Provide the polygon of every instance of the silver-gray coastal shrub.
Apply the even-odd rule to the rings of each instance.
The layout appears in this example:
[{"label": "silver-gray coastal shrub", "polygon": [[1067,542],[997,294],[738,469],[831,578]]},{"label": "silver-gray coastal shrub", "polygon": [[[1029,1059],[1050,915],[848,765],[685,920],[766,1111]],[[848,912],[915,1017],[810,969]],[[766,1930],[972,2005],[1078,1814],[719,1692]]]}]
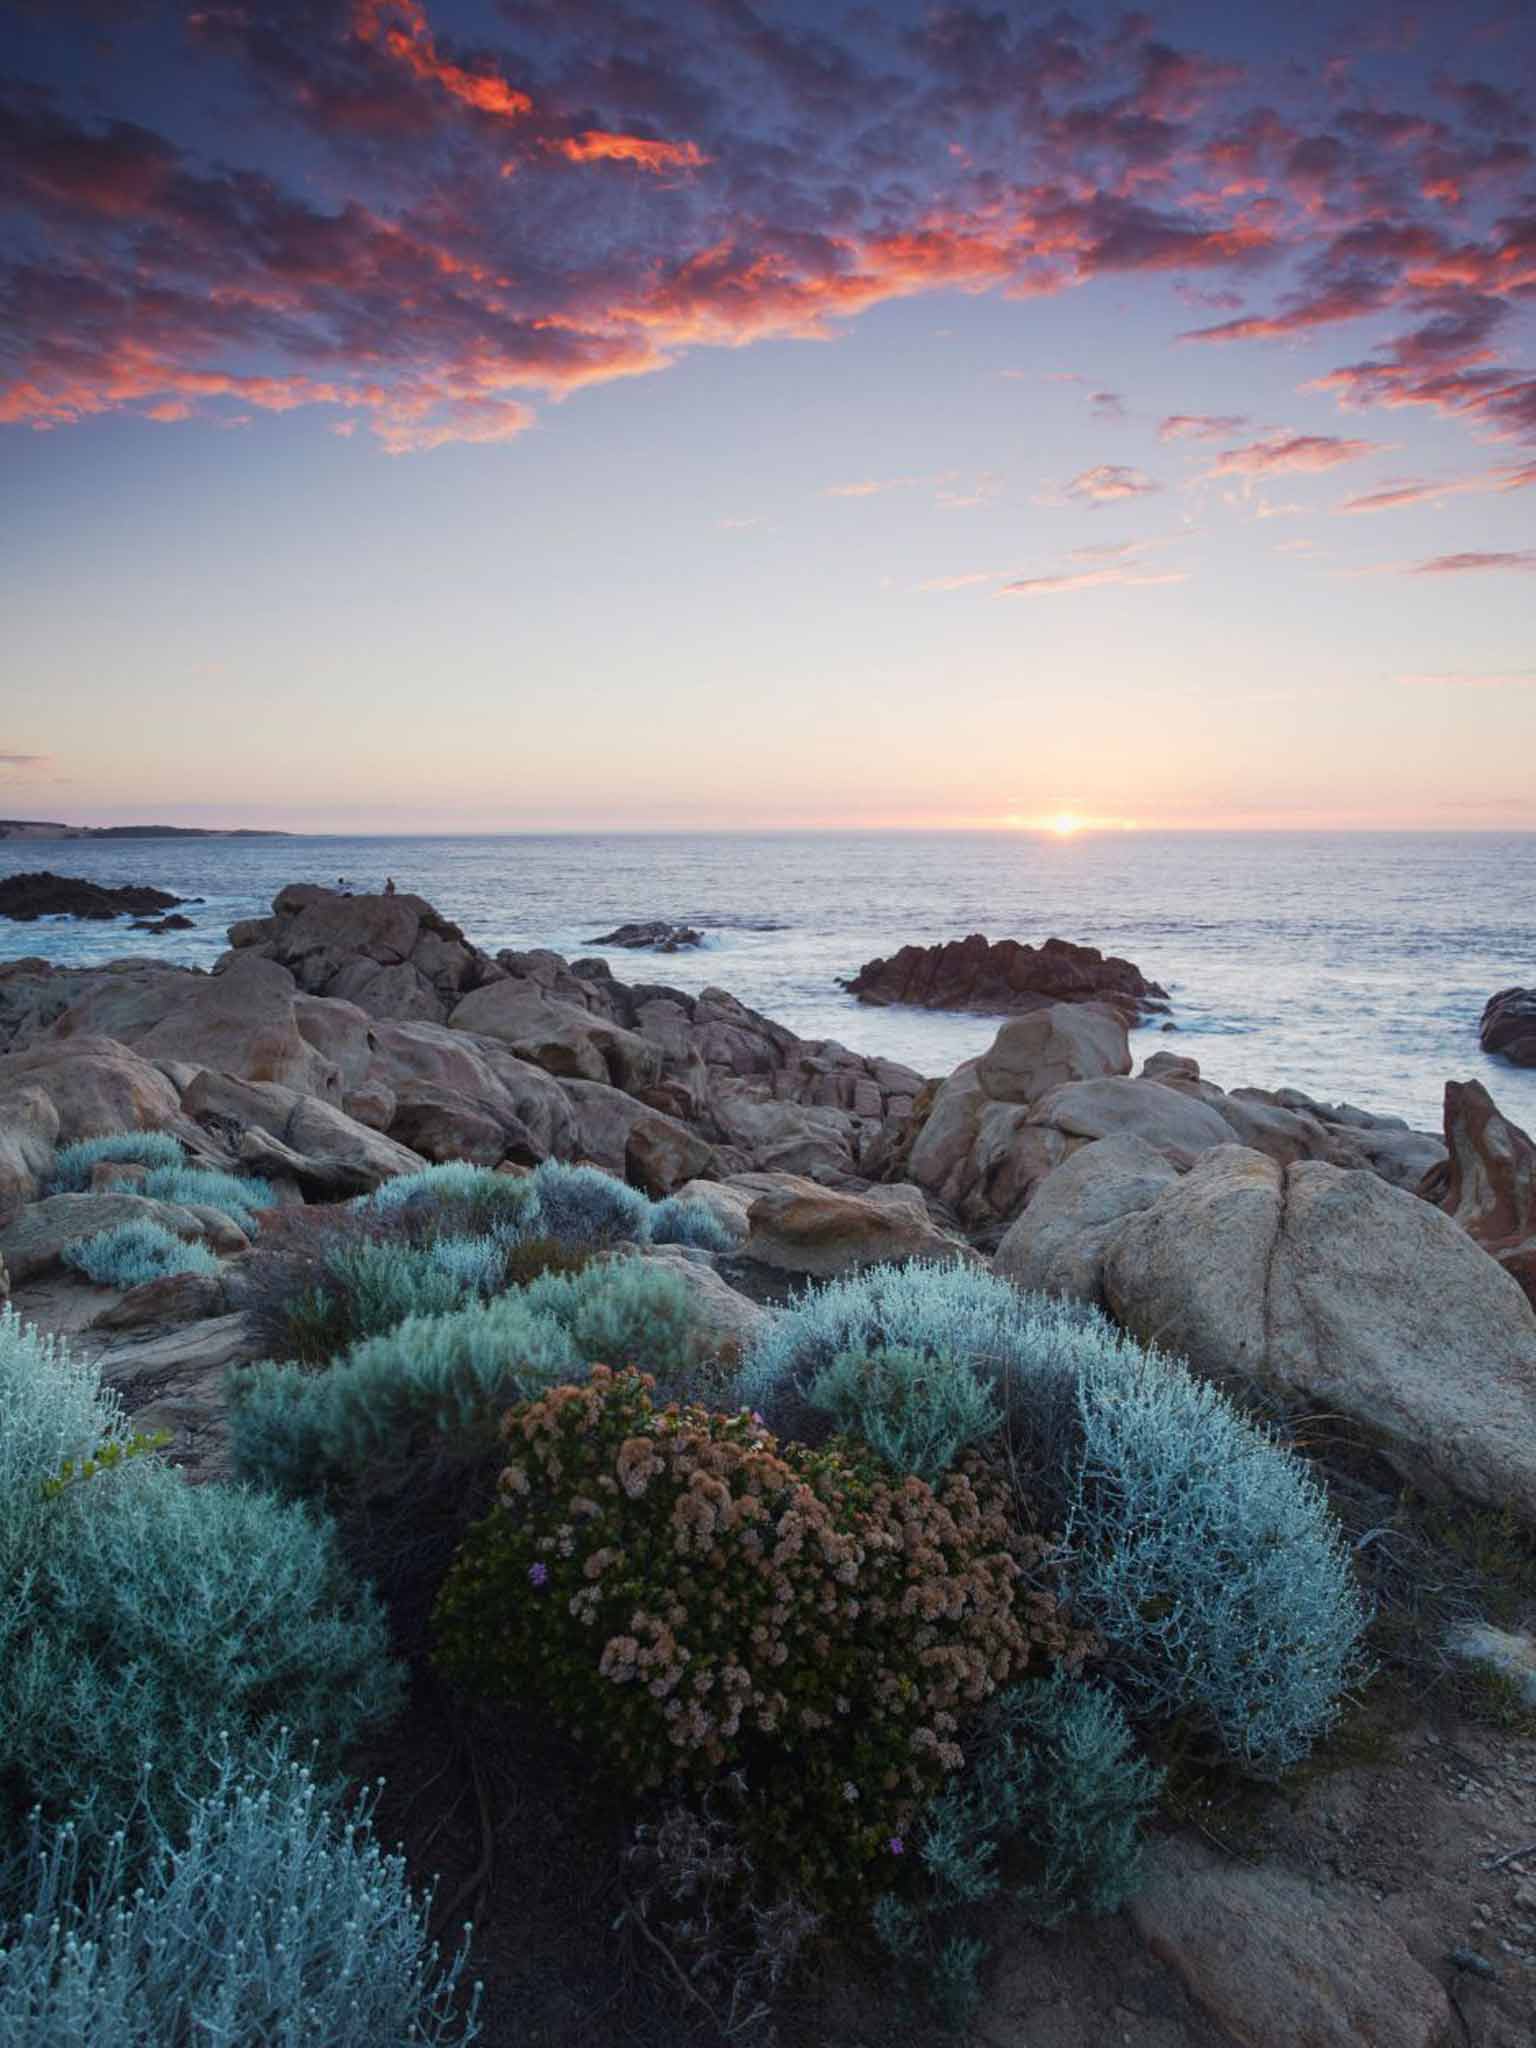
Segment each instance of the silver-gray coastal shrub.
[{"label": "silver-gray coastal shrub", "polygon": [[215,1274],[220,1262],[205,1244],[185,1241],[152,1220],[138,1220],[116,1226],[64,1247],[62,1261],[96,1284],[128,1289],[150,1280],[178,1273]]},{"label": "silver-gray coastal shrub", "polygon": [[11,2048],[159,2048],[206,2043],[236,2048],[465,2048],[478,2037],[478,1989],[462,1999],[466,1949],[443,1961],[425,1931],[430,1899],[413,1894],[401,1855],[384,1852],[373,1833],[370,1801],[343,1815],[326,1804],[309,1770],[288,1760],[280,1745],[268,1756],[239,1759],[224,1749],[210,1785],[192,1802],[180,1833],[153,1830],[150,1849],[129,1866],[124,1833],[113,1834],[95,1867],[83,1859],[78,1830],[31,1815],[21,1847],[0,1880],[0,2038]]},{"label": "silver-gray coastal shrub", "polygon": [[644,1241],[649,1233],[652,1204],[646,1194],[596,1166],[576,1166],[546,1160],[529,1177],[539,1203],[541,1233],[568,1245],[599,1248],[625,1241]]},{"label": "silver-gray coastal shrub", "polygon": [[535,1313],[519,1291],[438,1316],[412,1316],[386,1332],[362,1341],[322,1372],[272,1362],[236,1370],[228,1381],[233,1469],[243,1478],[296,1499],[344,1491],[369,1467],[406,1467],[429,1440],[495,1440],[495,1426],[504,1408],[578,1372],[583,1361],[569,1333],[552,1317]]},{"label": "silver-gray coastal shrub", "polygon": [[220,1170],[182,1164],[156,1167],[147,1175],[143,1191],[148,1197],[178,1204],[212,1207],[226,1214],[248,1235],[254,1235],[260,1224],[261,1213],[275,1205],[276,1195],[270,1184],[259,1176],[244,1177]]},{"label": "silver-gray coastal shrub", "polygon": [[695,1311],[688,1285],[669,1265],[623,1255],[595,1262],[574,1273],[549,1272],[539,1275],[521,1291],[527,1308],[556,1322],[570,1337],[583,1363],[635,1364],[661,1377],[691,1364],[695,1333]]},{"label": "silver-gray coastal shrub", "polygon": [[659,1245],[683,1245],[722,1254],[735,1250],[739,1240],[703,1201],[670,1195],[654,1204],[650,1217],[650,1242]]},{"label": "silver-gray coastal shrub", "polygon": [[454,1160],[393,1177],[354,1203],[355,1208],[382,1217],[418,1215],[446,1235],[494,1235],[509,1243],[541,1234],[534,1176],[505,1174]]},{"label": "silver-gray coastal shrub", "polygon": [[816,1410],[815,1391],[840,1354],[893,1344],[934,1361],[933,1398],[946,1416],[960,1403],[946,1376],[965,1376],[994,1394],[1024,1494],[1050,1516],[1069,1544],[1062,1585],[1076,1613],[1108,1641],[1108,1668],[1133,1712],[1150,1719],[1181,1721],[1245,1765],[1268,1772],[1298,1761],[1336,1718],[1342,1696],[1361,1673],[1360,1643],[1365,1619],[1349,1556],[1320,1486],[1299,1459],[1176,1360],[1143,1348],[1095,1311],[1018,1291],[1005,1282],[964,1267],[911,1265],[870,1271],[809,1293],[765,1333],[741,1377],[741,1398],[782,1431]]},{"label": "silver-gray coastal shrub", "polygon": [[56,1152],[46,1191],[50,1194],[87,1191],[95,1165],[106,1162],[136,1164],[151,1168],[177,1167],[185,1161],[182,1145],[168,1133],[152,1131],[122,1131],[68,1143]]},{"label": "silver-gray coastal shrub", "polygon": [[[221,1730],[238,1744],[264,1739],[280,1721],[333,1762],[364,1726],[388,1719],[400,1701],[400,1674],[389,1660],[383,1614],[343,1564],[331,1529],[305,1508],[218,1484],[194,1486],[151,1456],[103,1462],[101,1449],[131,1444],[120,1410],[60,1348],[28,1338],[10,1314],[0,1319],[0,1469],[6,1482],[0,1503],[0,1835],[36,1804],[51,1819],[73,1816],[93,1840],[136,1800],[168,1828],[210,1779],[211,1746]],[[78,1469],[95,1457],[96,1472],[57,1484],[67,1463]]]}]

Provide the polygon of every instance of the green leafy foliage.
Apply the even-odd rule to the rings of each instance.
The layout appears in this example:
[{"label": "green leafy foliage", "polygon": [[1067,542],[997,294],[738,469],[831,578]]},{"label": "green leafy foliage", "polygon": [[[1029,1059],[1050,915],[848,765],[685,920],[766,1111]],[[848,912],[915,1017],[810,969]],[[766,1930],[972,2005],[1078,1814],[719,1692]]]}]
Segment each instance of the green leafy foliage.
[{"label": "green leafy foliage", "polygon": [[217,1274],[220,1262],[205,1244],[185,1241],[155,1222],[142,1220],[118,1225],[66,1246],[62,1255],[64,1262],[98,1285],[129,1289],[145,1282],[178,1273]]},{"label": "green leafy foliage", "polygon": [[153,1168],[176,1168],[183,1164],[185,1155],[181,1144],[168,1133],[151,1131],[123,1131],[69,1143],[56,1152],[47,1190],[49,1194],[87,1191],[95,1165],[106,1162],[133,1164]]},{"label": "green leafy foliage", "polygon": [[922,1352],[894,1344],[873,1345],[867,1353],[843,1351],[811,1382],[810,1400],[833,1417],[839,1429],[857,1434],[894,1468],[933,1481],[952,1466],[964,1449],[997,1434],[1003,1413],[990,1386],[970,1373],[953,1369]]},{"label": "green leafy foliage", "polygon": [[1125,1715],[1108,1689],[1058,1671],[1049,1678],[1007,1687],[988,1706],[965,1767],[926,1806],[914,1831],[913,1879],[905,1894],[893,1891],[876,1900],[872,1920],[887,1951],[915,1968],[944,2023],[960,2027],[976,2008],[985,1943],[963,1931],[967,1910],[1002,1894],[1038,1924],[1053,1926],[1074,1912],[1112,1913],[1134,1892],[1140,1871],[1140,1832],[1156,1803],[1161,1775],[1138,1757]]},{"label": "green leafy foliage", "polygon": [[0,1319],[0,1607],[0,1825],[14,1831],[34,1804],[51,1820],[72,1816],[93,1843],[133,1806],[169,1829],[210,1779],[212,1744],[222,1730],[238,1745],[262,1739],[281,1721],[332,1763],[363,1726],[389,1717],[399,1701],[399,1675],[388,1659],[382,1615],[342,1564],[332,1532],[303,1508],[216,1484],[191,1487],[174,1470],[138,1453],[117,1402],[60,1348],[34,1338],[8,1311]]},{"label": "green leafy foliage", "polygon": [[366,1800],[344,1818],[327,1807],[312,1775],[278,1747],[270,1754],[237,1758],[222,1748],[208,1786],[191,1803],[178,1834],[151,1825],[148,1843],[130,1864],[125,1833],[113,1833],[95,1864],[83,1857],[78,1829],[30,1816],[19,1852],[0,1873],[0,2035],[10,2048],[171,2048],[171,2043],[218,2042],[233,2048],[405,2048],[466,2048],[478,2036],[478,1993],[462,2002],[465,1950],[442,1964],[426,1932],[427,1901],[413,1895],[402,1858],[380,1849]]},{"label": "green leafy foliage", "polygon": [[938,1489],[894,1475],[858,1446],[813,1451],[777,1443],[748,1415],[652,1405],[648,1376],[596,1366],[583,1385],[558,1387],[512,1412],[497,1507],[470,1532],[439,1597],[435,1623],[440,1667],[465,1690],[494,1701],[537,1697],[633,1787],[655,1786],[676,1775],[706,1785],[739,1771],[740,1821],[760,1864],[812,1898],[877,1882],[922,1800],[962,1761],[962,1721],[1033,1657],[1073,1654],[1074,1645],[1043,1596],[1015,1607],[1018,1568],[1004,1496],[981,1475],[949,1474]]}]

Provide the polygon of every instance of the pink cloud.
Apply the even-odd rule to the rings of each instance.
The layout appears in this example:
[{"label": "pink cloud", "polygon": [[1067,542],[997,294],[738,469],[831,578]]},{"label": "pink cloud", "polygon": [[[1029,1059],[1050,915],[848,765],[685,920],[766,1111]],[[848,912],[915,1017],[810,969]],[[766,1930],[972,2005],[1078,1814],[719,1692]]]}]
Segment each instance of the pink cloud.
[{"label": "pink cloud", "polygon": [[1361,439],[1281,431],[1254,442],[1220,452],[1209,474],[1258,476],[1285,473],[1317,473],[1375,454],[1384,445]]},{"label": "pink cloud", "polygon": [[1341,514],[1359,514],[1441,501],[1451,496],[1508,492],[1517,489],[1536,487],[1536,463],[1505,467],[1479,475],[1440,481],[1411,481],[1386,487],[1342,502],[1334,509]]},{"label": "pink cloud", "polygon": [[1145,587],[1180,583],[1188,579],[1188,571],[1168,571],[1150,574],[1116,566],[1015,580],[1005,584],[999,595],[1011,597],[1031,597],[1072,592],[1109,585]]},{"label": "pink cloud", "polygon": [[1064,495],[1068,498],[1098,504],[1121,501],[1148,495],[1158,491],[1163,487],[1138,469],[1126,465],[1100,464],[1081,473],[1064,486]]},{"label": "pink cloud", "polygon": [[1426,687],[1492,689],[1536,686],[1536,669],[1522,672],[1484,673],[1455,672],[1449,673],[1416,673],[1401,675],[1397,680],[1402,685],[1412,687]]},{"label": "pink cloud", "polygon": [[1159,428],[1159,438],[1165,442],[1187,439],[1207,439],[1220,438],[1240,430],[1249,423],[1244,415],[1176,414],[1163,418]]},{"label": "pink cloud", "polygon": [[1410,565],[1407,572],[1414,575],[1437,575],[1487,571],[1536,571],[1536,549],[1513,551],[1470,551],[1441,555]]}]

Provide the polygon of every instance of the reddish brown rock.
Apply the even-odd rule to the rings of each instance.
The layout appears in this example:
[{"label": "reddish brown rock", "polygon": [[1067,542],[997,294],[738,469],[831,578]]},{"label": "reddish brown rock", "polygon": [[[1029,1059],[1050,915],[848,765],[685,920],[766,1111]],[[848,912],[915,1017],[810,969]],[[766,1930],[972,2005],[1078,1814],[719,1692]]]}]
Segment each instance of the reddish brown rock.
[{"label": "reddish brown rock", "polygon": [[844,985],[863,1002],[876,1005],[901,1004],[993,1014],[1037,1009],[1052,1003],[1099,1002],[1119,1010],[1132,1022],[1168,1009],[1167,992],[1128,961],[1053,937],[1037,948],[1009,940],[991,942],[978,933],[964,939],[927,947],[907,946],[888,959],[870,960]]},{"label": "reddish brown rock", "polygon": [[1513,987],[1497,993],[1488,1000],[1480,1022],[1480,1042],[1484,1053],[1501,1056],[1516,1066],[1536,1068],[1536,988]]},{"label": "reddish brown rock", "polygon": [[1448,1161],[1425,1176],[1418,1192],[1447,1211],[1517,1280],[1536,1305],[1536,1145],[1526,1132],[1503,1116],[1482,1084],[1474,1082],[1445,1084],[1444,1125]]}]

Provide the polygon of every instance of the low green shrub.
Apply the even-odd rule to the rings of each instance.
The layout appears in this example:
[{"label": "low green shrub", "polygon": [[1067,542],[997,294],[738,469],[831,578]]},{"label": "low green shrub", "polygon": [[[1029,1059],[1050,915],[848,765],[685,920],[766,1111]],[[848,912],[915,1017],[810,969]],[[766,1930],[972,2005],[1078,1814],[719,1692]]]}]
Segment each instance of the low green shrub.
[{"label": "low green shrub", "polygon": [[535,1233],[539,1227],[539,1203],[533,1176],[506,1174],[460,1162],[446,1162],[394,1177],[354,1203],[354,1209],[368,1216],[422,1226],[428,1234],[495,1235],[510,1242]]},{"label": "low green shrub", "polygon": [[119,1405],[68,1354],[29,1335],[8,1311],[0,1320],[0,1631],[0,1838],[38,1805],[48,1820],[74,1817],[84,1838],[96,1843],[133,1805],[172,1831],[191,1800],[211,1782],[211,1744],[223,1730],[237,1746],[264,1739],[281,1721],[331,1765],[362,1728],[394,1713],[400,1688],[378,1603],[345,1569],[331,1531],[302,1507],[216,1484],[192,1486],[156,1459],[137,1455]]},{"label": "low green shrub", "polygon": [[47,1187],[48,1194],[87,1191],[95,1165],[106,1162],[134,1164],[152,1168],[174,1168],[183,1164],[185,1156],[182,1145],[168,1133],[152,1131],[123,1131],[76,1141],[57,1149]]},{"label": "low green shrub", "polygon": [[669,1196],[654,1204],[650,1217],[650,1241],[658,1245],[671,1244],[694,1247],[721,1254],[729,1253],[736,1249],[739,1239],[702,1201]]},{"label": "low green shrub", "polygon": [[731,1773],[760,1868],[814,1898],[880,1881],[921,1803],[964,1758],[959,1739],[966,1717],[1035,1658],[1081,1654],[1043,1594],[1015,1603],[1015,1539],[1003,1493],[982,1474],[949,1473],[936,1491],[915,1478],[895,1476],[862,1449],[782,1447],[748,1415],[652,1405],[648,1376],[596,1366],[582,1386],[559,1386],[512,1411],[505,1424],[510,1453],[493,1512],[468,1535],[436,1605],[437,1662],[467,1692],[503,1703],[538,1698],[633,1788],[679,1778],[708,1785]]},{"label": "low green shrub", "polygon": [[956,1370],[924,1353],[893,1343],[840,1353],[811,1383],[810,1400],[833,1417],[839,1429],[857,1434],[894,1468],[934,1481],[950,1468],[964,1449],[998,1434],[1003,1414],[991,1387],[971,1373]]},{"label": "low green shrub", "polygon": [[617,1365],[644,1361],[663,1373],[682,1370],[692,1364],[696,1347],[696,1315],[688,1284],[667,1264],[624,1255],[594,1261],[575,1272],[547,1272],[524,1286],[521,1299],[530,1310],[553,1321],[568,1333],[582,1360]]},{"label": "low green shrub", "polygon": [[1161,1774],[1137,1757],[1125,1715],[1109,1690],[1059,1671],[1050,1677],[1005,1688],[989,1703],[966,1764],[923,1810],[914,1832],[913,1881],[874,1902],[875,1931],[890,1953],[914,1967],[945,2023],[956,2028],[968,2021],[979,1999],[978,1971],[987,1950],[978,1936],[965,1932],[969,1910],[1001,1893],[1038,1925],[1053,1926],[1074,1912],[1110,1913],[1133,1894],[1140,1876],[1140,1831],[1157,1804]]},{"label": "low green shrub", "polygon": [[366,1800],[343,1817],[326,1806],[311,1774],[278,1749],[271,1757],[238,1761],[226,1749],[175,1837],[155,1828],[136,1865],[129,1865],[125,1836],[114,1832],[95,1868],[84,1859],[77,1829],[31,1817],[19,1851],[0,1875],[0,2037],[12,2048],[171,2048],[171,2044],[217,2042],[232,2048],[405,2048],[465,2048],[478,2037],[478,1989],[464,2002],[465,1948],[443,1964],[425,1929],[430,1900],[414,1896],[401,1856],[383,1851],[372,1833],[372,1807]]},{"label": "low green shrub", "polygon": [[[1360,1675],[1364,1615],[1347,1549],[1321,1489],[1300,1460],[1177,1361],[1140,1346],[1096,1312],[1015,1290],[996,1278],[958,1266],[880,1268],[808,1293],[765,1334],[742,1376],[742,1394],[774,1424],[892,1430],[888,1391],[905,1387],[897,1434],[910,1455],[928,1438],[961,1446],[994,1435],[1014,1460],[1021,1496],[1038,1505],[1069,1546],[1061,1584],[1074,1610],[1104,1635],[1109,1671],[1138,1718],[1181,1726],[1244,1765],[1268,1773],[1299,1760],[1336,1719],[1341,1697]],[[850,1373],[837,1360],[896,1347],[910,1356],[900,1375]],[[989,1420],[988,1393],[1003,1418],[1000,1431]],[[911,1357],[933,1362],[925,1379]]]},{"label": "low green shrub", "polygon": [[254,1235],[260,1226],[261,1214],[275,1205],[277,1195],[268,1182],[256,1176],[242,1177],[224,1171],[181,1165],[156,1167],[148,1174],[143,1192],[153,1198],[183,1205],[208,1206],[223,1212],[248,1235]]},{"label": "low green shrub", "polygon": [[96,1284],[127,1289],[174,1273],[216,1274],[220,1263],[206,1245],[182,1240],[156,1222],[142,1220],[119,1225],[67,1246],[62,1255],[64,1262]]}]

